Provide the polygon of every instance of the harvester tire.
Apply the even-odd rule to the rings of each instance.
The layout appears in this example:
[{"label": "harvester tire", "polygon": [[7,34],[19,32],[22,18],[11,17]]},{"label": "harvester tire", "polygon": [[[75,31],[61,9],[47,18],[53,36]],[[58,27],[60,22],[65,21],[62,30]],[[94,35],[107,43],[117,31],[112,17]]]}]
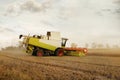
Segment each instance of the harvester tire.
[{"label": "harvester tire", "polygon": [[37,53],[37,49],[34,49],[32,53],[33,56],[37,56],[36,53]]},{"label": "harvester tire", "polygon": [[36,55],[37,56],[43,56],[44,53],[43,50],[39,49],[41,50],[37,50]]},{"label": "harvester tire", "polygon": [[57,48],[55,51],[55,56],[63,56],[64,54],[64,49],[60,48]]}]

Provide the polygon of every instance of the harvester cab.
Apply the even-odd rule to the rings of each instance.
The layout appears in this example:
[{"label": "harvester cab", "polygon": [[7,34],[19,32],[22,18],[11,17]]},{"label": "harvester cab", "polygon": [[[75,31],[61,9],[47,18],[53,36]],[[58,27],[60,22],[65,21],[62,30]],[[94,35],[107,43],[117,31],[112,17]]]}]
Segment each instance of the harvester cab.
[{"label": "harvester cab", "polygon": [[61,46],[64,47],[66,46],[66,43],[68,39],[66,38],[62,38]]},{"label": "harvester cab", "polygon": [[88,49],[84,48],[77,48],[65,47],[68,39],[66,38],[61,38],[60,32],[50,31],[45,35],[32,35],[34,36],[27,35],[29,36],[24,35],[20,35],[19,38],[20,40],[23,36],[23,40],[22,42],[26,49],[26,52],[29,53],[30,53],[35,56],[51,55],[61,56],[64,55],[73,55],[73,54],[69,54],[75,52],[74,54],[78,54],[77,53],[77,52],[81,52],[83,54],[87,53],[85,51]]}]

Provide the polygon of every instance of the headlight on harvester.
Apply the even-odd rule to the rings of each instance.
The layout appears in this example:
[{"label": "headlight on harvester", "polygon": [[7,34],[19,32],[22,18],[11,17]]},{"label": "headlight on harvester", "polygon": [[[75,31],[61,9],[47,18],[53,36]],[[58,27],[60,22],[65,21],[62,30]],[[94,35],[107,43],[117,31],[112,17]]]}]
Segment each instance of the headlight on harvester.
[{"label": "headlight on harvester", "polygon": [[83,52],[86,53],[87,53],[87,49],[84,49]]}]

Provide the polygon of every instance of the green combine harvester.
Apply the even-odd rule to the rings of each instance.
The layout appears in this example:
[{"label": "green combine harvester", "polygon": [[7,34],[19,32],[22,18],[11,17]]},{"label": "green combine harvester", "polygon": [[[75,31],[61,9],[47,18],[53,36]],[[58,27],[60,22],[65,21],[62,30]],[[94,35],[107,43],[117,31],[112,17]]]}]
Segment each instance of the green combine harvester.
[{"label": "green combine harvester", "polygon": [[26,52],[29,53],[34,56],[41,56],[48,55],[61,56],[65,55],[78,56],[83,56],[87,54],[87,49],[85,48],[67,47],[65,47],[66,43],[68,39],[66,38],[61,38],[60,33],[61,32],[50,31],[46,33],[48,34],[46,35],[35,35],[31,36],[21,35],[19,37],[20,40],[23,36],[23,40],[22,43],[26,49]]}]

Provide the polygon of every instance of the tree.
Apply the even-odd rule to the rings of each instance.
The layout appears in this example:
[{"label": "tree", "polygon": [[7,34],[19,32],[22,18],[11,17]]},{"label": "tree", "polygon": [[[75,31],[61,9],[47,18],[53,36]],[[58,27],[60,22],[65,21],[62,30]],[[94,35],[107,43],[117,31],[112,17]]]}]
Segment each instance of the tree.
[{"label": "tree", "polygon": [[106,48],[110,48],[110,45],[108,44],[106,44]]},{"label": "tree", "polygon": [[97,46],[95,42],[92,43],[92,48],[96,48]]},{"label": "tree", "polygon": [[104,48],[104,45],[102,44],[98,44],[98,48]]},{"label": "tree", "polygon": [[88,42],[87,44],[86,42],[85,47],[88,48],[89,46]]},{"label": "tree", "polygon": [[75,43],[71,43],[71,47],[77,47],[77,44]]},{"label": "tree", "polygon": [[119,48],[119,46],[117,45],[113,45],[113,48]]}]

